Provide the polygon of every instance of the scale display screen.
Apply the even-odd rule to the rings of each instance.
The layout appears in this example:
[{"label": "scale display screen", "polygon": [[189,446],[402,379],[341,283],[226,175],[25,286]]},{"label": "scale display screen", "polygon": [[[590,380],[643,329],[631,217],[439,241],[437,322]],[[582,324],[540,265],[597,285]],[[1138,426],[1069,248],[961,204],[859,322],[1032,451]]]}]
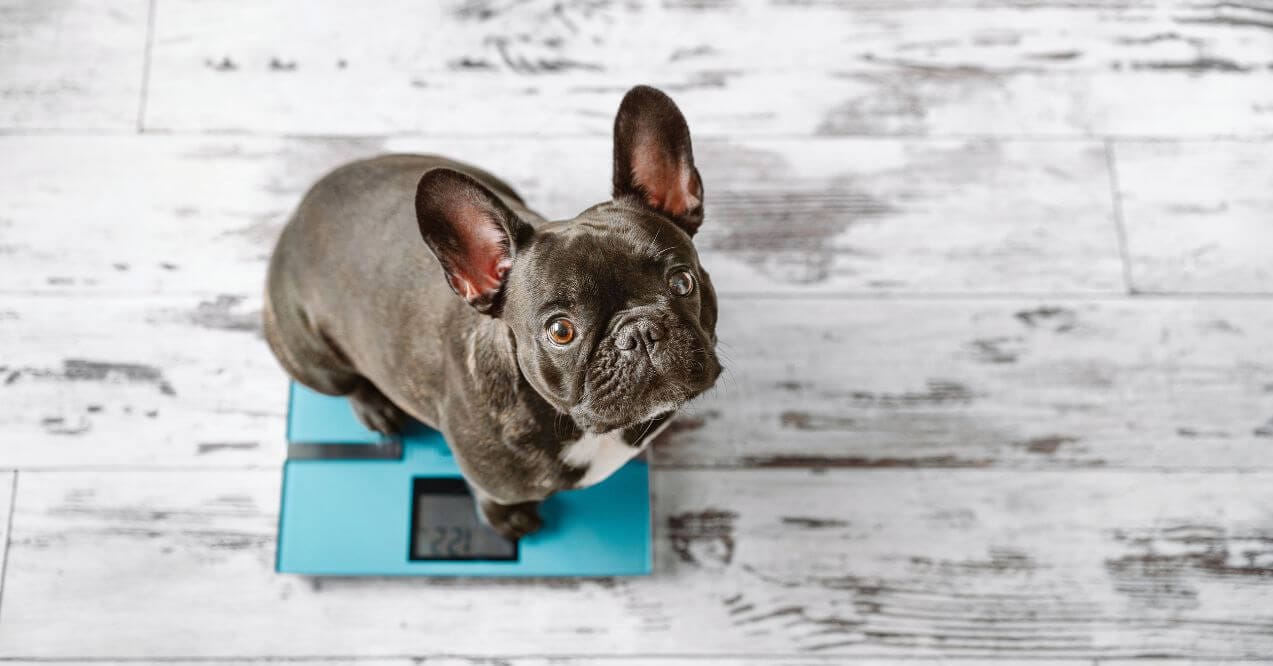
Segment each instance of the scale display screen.
[{"label": "scale display screen", "polygon": [[473,496],[462,479],[451,477],[415,477],[413,483],[411,520],[410,561],[454,561],[483,560],[518,561],[518,543],[505,538],[479,520]]}]

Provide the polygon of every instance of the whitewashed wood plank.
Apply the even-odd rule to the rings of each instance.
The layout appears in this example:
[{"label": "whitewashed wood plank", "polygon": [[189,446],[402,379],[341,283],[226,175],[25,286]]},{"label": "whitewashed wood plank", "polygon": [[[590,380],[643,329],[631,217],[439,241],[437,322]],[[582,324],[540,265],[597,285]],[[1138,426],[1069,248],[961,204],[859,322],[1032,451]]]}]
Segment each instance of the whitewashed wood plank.
[{"label": "whitewashed wood plank", "polygon": [[559,3],[326,3],[322,12],[312,11],[300,0],[209,5],[191,0],[160,1],[146,126],[169,129],[226,129],[312,133],[551,134],[608,133],[617,102],[625,87],[645,81],[673,91],[698,132],[716,134],[944,134],[1037,135],[1148,134],[1241,135],[1273,132],[1273,82],[1265,75],[1273,50],[1267,10],[1228,3],[1130,2],[931,3],[845,2],[792,3],[738,2],[617,3],[584,1]]},{"label": "whitewashed wood plank", "polygon": [[[1062,467],[1270,469],[1273,404],[1273,309],[1261,301],[1135,300],[928,300],[723,298],[718,329],[726,372],[714,390],[690,406],[656,444],[656,463],[666,466],[965,467],[1053,468]],[[282,459],[286,380],[255,329],[260,300],[158,299],[9,298],[0,310],[0,428],[8,437],[2,467],[277,465]]]},{"label": "whitewashed wood plank", "polygon": [[1133,287],[1143,292],[1218,292],[1273,293],[1273,159],[1273,142],[1120,142],[1114,146]]},{"label": "whitewashed wood plank", "polygon": [[[798,140],[700,141],[695,152],[706,184],[708,219],[697,243],[721,293],[967,292],[1122,292],[1123,280],[1103,145],[1089,142],[805,139]],[[304,192],[322,173],[344,162],[384,152],[440,152],[492,169],[515,185],[533,206],[552,218],[567,218],[609,196],[610,145],[609,139],[523,140],[392,139],[291,140],[266,137],[0,137],[0,148],[17,158],[0,164],[0,251],[12,268],[0,281],[0,289],[21,292],[90,293],[192,293],[241,296],[258,294],[275,236]],[[421,261],[431,260],[421,244]]]},{"label": "whitewashed wood plank", "polygon": [[1089,467],[1267,469],[1273,462],[1273,336],[1273,309],[1263,302],[1038,300],[1034,301],[791,301],[736,299],[723,302],[720,341],[728,371],[726,378],[661,440],[657,461],[684,465],[823,466]]},{"label": "whitewashed wood plank", "polygon": [[387,579],[304,579],[272,573],[277,474],[270,472],[24,472],[16,504],[4,622],[0,622],[0,656],[201,657],[340,655],[793,655],[1070,657],[1137,656],[1256,659],[1273,651],[1273,532],[1273,478],[1268,474],[1198,474],[876,470],[823,472],[767,470],[763,471],[663,471],[656,475],[656,575],[648,578],[546,581]]},{"label": "whitewashed wood plank", "polygon": [[[690,656],[680,655],[671,657],[617,656],[605,655],[537,657],[500,657],[496,658],[439,656],[390,658],[365,658],[336,655],[319,658],[288,658],[287,663],[302,666],[320,666],[334,662],[356,664],[360,666],[464,666],[589,666],[595,664],[625,666],[830,666],[845,664],[856,666],[896,666],[896,660],[853,656],[747,657]],[[243,666],[277,662],[270,657],[232,659],[166,659],[153,661],[97,659],[82,661],[57,660],[59,666],[125,666],[158,666],[166,664],[205,664],[211,666]],[[1050,659],[1030,659],[1029,666],[1096,666],[1094,660]],[[956,663],[960,666],[1000,666],[1006,662],[994,658],[978,659],[959,658]],[[949,659],[920,657],[907,659],[906,663],[921,666],[951,664]],[[35,666],[49,663],[44,661],[6,660],[6,664],[14,666]],[[1232,664],[1254,666],[1255,662],[1225,661],[1226,666]],[[1176,660],[1169,663],[1189,666],[1201,666]]]},{"label": "whitewashed wood plank", "polygon": [[16,128],[39,129],[88,129],[135,130],[139,117],[149,14],[148,0],[70,0],[62,2],[3,0],[0,4],[0,129]]},{"label": "whitewashed wood plank", "polygon": [[242,302],[235,299],[148,301],[121,299],[54,299],[5,299],[0,306],[0,388],[5,405],[0,406],[0,429],[6,436],[0,451],[0,467],[136,465],[279,465],[285,456],[286,379],[259,333],[260,301]]}]

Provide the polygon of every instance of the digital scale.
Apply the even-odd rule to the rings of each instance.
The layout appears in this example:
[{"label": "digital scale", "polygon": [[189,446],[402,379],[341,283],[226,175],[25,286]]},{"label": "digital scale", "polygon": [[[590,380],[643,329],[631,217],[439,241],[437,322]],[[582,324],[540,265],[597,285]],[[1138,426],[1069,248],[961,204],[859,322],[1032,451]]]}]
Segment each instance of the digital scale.
[{"label": "digital scale", "polygon": [[598,485],[554,494],[540,506],[544,528],[515,542],[504,538],[479,520],[473,498],[441,433],[413,421],[402,435],[390,438],[369,430],[360,424],[346,398],[326,396],[294,383],[290,387],[287,429],[288,455],[284,468],[276,566],[278,572],[310,575],[531,576],[605,576],[650,574],[652,568],[648,463],[636,458]]}]

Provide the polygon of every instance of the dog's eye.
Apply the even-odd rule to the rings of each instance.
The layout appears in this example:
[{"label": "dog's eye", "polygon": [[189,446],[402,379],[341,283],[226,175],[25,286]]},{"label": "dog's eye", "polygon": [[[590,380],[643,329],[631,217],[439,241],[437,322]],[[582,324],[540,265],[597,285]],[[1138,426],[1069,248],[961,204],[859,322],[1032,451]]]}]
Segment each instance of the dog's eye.
[{"label": "dog's eye", "polygon": [[668,282],[671,291],[678,296],[684,297],[693,292],[694,286],[694,278],[688,271],[682,270],[674,273],[669,277]]},{"label": "dog's eye", "polygon": [[562,318],[558,318],[549,322],[546,328],[547,335],[551,342],[557,345],[562,346],[569,344],[574,339],[575,331],[573,324],[568,319]]}]

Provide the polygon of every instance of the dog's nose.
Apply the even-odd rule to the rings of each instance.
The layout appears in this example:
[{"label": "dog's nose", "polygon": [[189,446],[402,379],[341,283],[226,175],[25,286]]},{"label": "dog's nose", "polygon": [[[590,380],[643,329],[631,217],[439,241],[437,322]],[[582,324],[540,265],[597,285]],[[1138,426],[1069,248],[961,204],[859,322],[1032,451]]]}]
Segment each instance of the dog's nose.
[{"label": "dog's nose", "polygon": [[623,326],[616,337],[616,347],[622,350],[634,350],[638,344],[644,345],[648,348],[652,348],[660,341],[666,337],[666,329],[656,322],[648,320],[637,320]]}]

